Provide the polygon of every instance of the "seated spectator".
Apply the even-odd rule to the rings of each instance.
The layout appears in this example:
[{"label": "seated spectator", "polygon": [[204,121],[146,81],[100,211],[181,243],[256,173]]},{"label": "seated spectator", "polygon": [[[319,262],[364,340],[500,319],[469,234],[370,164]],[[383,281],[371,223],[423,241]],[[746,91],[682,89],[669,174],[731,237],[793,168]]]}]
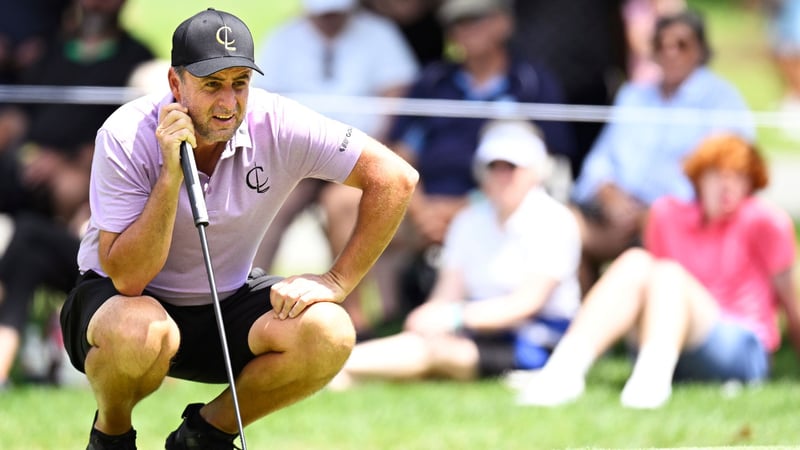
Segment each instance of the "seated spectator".
[{"label": "seated spectator", "polygon": [[413,379],[440,377],[467,380],[483,376],[495,376],[512,368],[541,368],[578,307],[580,294],[577,278],[580,248],[577,224],[566,206],[547,195],[541,184],[546,174],[548,156],[538,132],[528,121],[497,121],[488,124],[474,159],[474,167],[483,197],[462,210],[453,220],[445,241],[439,275],[430,298],[410,313],[402,333],[357,344],[343,369],[329,387],[343,389],[364,378]]},{"label": "seated spectator", "polygon": [[[48,46],[52,45],[60,29],[60,24],[71,0],[29,0],[31,1],[9,3],[0,17],[0,84],[18,84],[24,81],[20,78],[47,53]],[[23,105],[0,103],[0,213],[22,210],[28,203],[27,193],[21,187],[18,163],[14,149],[18,148],[24,138],[29,122],[29,115]]]},{"label": "seated spectator", "polygon": [[[780,111],[796,116],[800,111],[800,0],[754,0],[747,3],[761,9],[766,15],[767,20],[765,29],[768,35],[769,52],[782,83],[782,97],[778,106]],[[782,134],[787,138],[796,142],[800,140],[800,128],[795,117],[788,117],[781,128]]]},{"label": "seated spectator", "polygon": [[[0,257],[0,389],[8,386],[10,372],[21,344],[24,328],[28,324],[36,290],[42,287],[67,294],[73,286],[78,273],[76,260],[78,251],[80,229],[73,229],[48,217],[35,214],[22,213],[14,217],[13,230],[5,251]],[[56,383],[57,379],[53,378],[46,381]],[[53,364],[57,365],[60,361],[54,360]],[[61,353],[52,356],[60,357]]]},{"label": "seated spectator", "polygon": [[59,30],[64,12],[73,0],[27,0],[23,2],[3,2],[4,12],[0,17],[0,84],[12,84],[19,83],[19,75],[38,61],[44,54],[47,48]]},{"label": "seated spectator", "polygon": [[[418,66],[411,50],[395,25],[387,19],[372,13],[358,9],[356,0],[303,0],[304,15],[289,22],[273,31],[262,46],[258,59],[264,67],[272,67],[276,70],[266,70],[264,76],[253,78],[253,85],[274,92],[285,94],[305,94],[396,97],[403,94],[418,72]],[[272,267],[282,236],[299,214],[316,202],[328,183],[321,180],[306,179],[297,186],[278,213],[262,242],[255,264],[265,269]],[[386,118],[368,111],[358,113],[330,113],[330,117],[353,126],[381,140],[385,138]],[[361,306],[360,289],[356,289],[343,304],[350,314],[358,332],[363,333],[369,329],[368,319]],[[339,233],[335,219],[329,219],[328,223],[333,229],[328,233]],[[343,186],[343,195],[354,195],[360,191]],[[335,256],[341,248],[335,245],[333,251]]]},{"label": "seated spectator", "polygon": [[[650,204],[661,196],[672,195],[684,200],[692,199],[693,193],[690,182],[681,171],[681,161],[704,138],[713,132],[727,130],[749,139],[756,135],[751,120],[722,123],[709,120],[714,110],[741,111],[746,114],[747,105],[734,87],[710,71],[707,66],[711,53],[701,17],[689,10],[660,18],[656,26],[654,38],[655,58],[662,70],[662,77],[656,83],[630,83],[622,87],[614,103],[622,115],[626,108],[649,108],[663,111],[658,120],[634,121],[630,116],[612,115],[585,161],[581,174],[576,181],[572,196],[582,232],[583,250],[581,281],[584,292],[594,283],[603,266],[627,248],[639,242],[643,220]],[[670,119],[686,116],[685,109],[710,110],[708,115],[698,115],[697,120],[669,123]]]},{"label": "seated spectator", "polygon": [[768,184],[767,168],[757,150],[742,138],[732,135],[718,135],[704,140],[683,166],[698,198],[694,201],[671,196],[658,199],[652,206],[645,233],[645,249],[631,249],[615,260],[589,293],[572,324],[545,367],[531,378],[518,397],[522,404],[550,406],[568,402],[582,395],[585,375],[595,360],[627,333],[638,352],[633,369],[621,394],[622,405],[633,408],[659,408],[670,399],[673,380],[738,381],[755,384],[769,378],[771,354],[780,346],[779,308],[783,310],[791,344],[800,356],[800,321],[793,271],[796,245],[793,224],[788,215],[754,195]]},{"label": "seated spectator", "polygon": [[[458,50],[459,62],[441,61],[426,66],[407,96],[418,99],[473,100],[499,102],[524,102],[561,103],[563,99],[558,81],[543,67],[514,57],[507,47],[513,28],[508,2],[501,0],[447,0],[438,11],[449,39]],[[423,274],[435,271],[423,255],[436,253],[453,216],[468,203],[470,193],[476,186],[472,170],[472,160],[478,141],[478,132],[487,119],[438,116],[398,116],[393,124],[389,136],[390,147],[409,161],[420,172],[420,181],[408,209],[408,219],[393,242],[381,256],[379,262],[393,258],[394,272],[410,263],[413,271],[419,270]],[[327,214],[342,230],[332,242],[334,249],[341,248],[355,218],[355,199],[341,194],[343,189],[332,188],[322,199]],[[561,122],[543,121],[538,124],[543,133],[548,151],[566,157],[573,155],[574,143],[570,125]],[[414,278],[403,290],[401,315],[427,297],[430,288]]]},{"label": "seated spectator", "polygon": [[[14,150],[13,156],[18,164],[16,169],[18,185],[7,186],[3,182],[0,197],[5,195],[6,189],[27,197],[28,203],[19,209],[35,210],[45,214],[67,218],[80,208],[81,199],[88,195],[88,179],[81,183],[61,182],[75,177],[76,173],[88,175],[95,134],[108,115],[116,109],[117,105],[82,105],[62,103],[36,105],[30,109],[30,124],[25,133],[24,145]],[[137,65],[153,58],[151,51],[120,27],[119,16],[126,0],[76,0],[58,39],[40,61],[20,78],[23,84],[63,86],[124,86],[130,74]]]},{"label": "seated spectator", "polygon": [[[18,184],[1,184],[0,199],[12,192],[16,200],[13,204],[0,201],[0,206],[12,205],[5,212],[14,213],[3,218],[12,224],[4,251],[0,251],[0,384],[6,384],[21,342],[21,332],[27,324],[37,289],[44,287],[66,294],[73,286],[77,273],[77,253],[80,239],[89,215],[89,178],[96,131],[116,105],[42,104],[32,108],[31,124],[25,135],[26,144],[13,153]],[[120,27],[119,16],[125,0],[78,0],[60,38],[40,62],[25,75],[28,84],[67,86],[124,86],[139,67],[152,60],[152,53]]]}]

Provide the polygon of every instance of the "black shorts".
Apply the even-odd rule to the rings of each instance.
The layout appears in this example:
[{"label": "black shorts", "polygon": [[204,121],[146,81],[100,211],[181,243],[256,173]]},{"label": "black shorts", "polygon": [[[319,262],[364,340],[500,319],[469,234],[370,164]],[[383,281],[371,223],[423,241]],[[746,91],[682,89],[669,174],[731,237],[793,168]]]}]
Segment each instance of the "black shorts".
[{"label": "black shorts", "polygon": [[[227,383],[225,363],[213,304],[194,306],[176,306],[162,301],[145,290],[144,294],[157,299],[177,325],[180,332],[180,347],[171,364],[168,375],[177,378],[210,383]],[[267,275],[257,268],[251,274],[246,284],[220,303],[233,372],[236,377],[248,362],[254,358],[248,344],[248,334],[253,323],[264,314],[272,309],[269,299],[269,292],[272,285],[279,281],[281,277]],[[119,294],[110,279],[89,271],[80,277],[67,298],[61,312],[61,324],[65,347],[71,362],[79,371],[84,372],[84,361],[91,347],[87,339],[88,322],[101,305],[111,297]]]},{"label": "black shorts", "polygon": [[479,355],[478,368],[480,377],[495,377],[512,370],[539,368],[543,366],[553,349],[547,347],[528,344],[520,345],[512,334],[468,334],[467,337],[471,339],[477,347]]},{"label": "black shorts", "polygon": [[478,366],[480,377],[493,377],[498,376],[509,370],[517,369],[513,338],[506,335],[470,335],[469,338],[474,342],[478,349],[479,357]]}]

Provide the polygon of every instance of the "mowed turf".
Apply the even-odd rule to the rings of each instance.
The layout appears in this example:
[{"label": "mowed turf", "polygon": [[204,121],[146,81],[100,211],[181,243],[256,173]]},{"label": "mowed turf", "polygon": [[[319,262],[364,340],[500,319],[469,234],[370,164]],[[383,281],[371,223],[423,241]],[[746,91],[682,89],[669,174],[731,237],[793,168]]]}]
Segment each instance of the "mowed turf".
[{"label": "mowed turf", "polygon": [[[601,360],[590,373],[586,395],[574,404],[552,409],[516,406],[513,392],[496,379],[471,383],[445,382],[393,383],[371,382],[345,392],[323,392],[245,428],[249,449],[431,449],[633,448],[755,446],[771,448],[800,445],[800,429],[797,425],[797,411],[800,400],[797,365],[789,351],[778,353],[775,380],[760,387],[724,388],[717,384],[677,385],[669,405],[658,411],[633,411],[619,406],[619,393],[631,367],[627,358],[616,353]],[[7,450],[60,449],[84,449],[95,408],[89,388],[54,389],[26,386],[0,395],[0,448]],[[139,434],[139,449],[160,449],[167,434],[178,425],[180,414],[187,403],[209,400],[222,387],[168,380],[161,389],[144,401],[134,410],[134,421]]]},{"label": "mowed turf", "polygon": [[[472,383],[432,382],[403,384],[371,383],[345,393],[323,392],[246,428],[249,449],[493,449],[707,447],[747,446],[771,448],[800,446],[800,429],[796,415],[800,404],[800,364],[787,348],[776,356],[776,379],[758,388],[724,389],[718,385],[677,385],[671,402],[661,410],[644,412],[627,410],[619,406],[619,392],[631,367],[628,360],[618,354],[604,359],[591,371],[587,394],[575,404],[555,409],[521,408],[514,404],[514,394],[496,380]],[[89,388],[39,388],[27,385],[0,394],[0,450],[85,449],[95,405]],[[714,0],[688,1],[706,13],[709,20],[711,38],[717,53],[712,66],[741,89],[751,107],[759,111],[775,107],[781,88],[765,50],[763,19],[740,8],[740,2]],[[124,19],[136,35],[149,42],[160,57],[169,58],[170,34],[179,21],[209,5],[241,15],[247,21],[258,41],[276,24],[298,10],[299,1],[227,0],[200,2],[194,0],[129,0]],[[139,436],[139,449],[161,449],[167,434],[177,426],[186,403],[210,400],[222,387],[168,380],[160,390],[142,402],[133,413]],[[759,135],[768,150],[788,147],[774,131],[760,130]]]}]

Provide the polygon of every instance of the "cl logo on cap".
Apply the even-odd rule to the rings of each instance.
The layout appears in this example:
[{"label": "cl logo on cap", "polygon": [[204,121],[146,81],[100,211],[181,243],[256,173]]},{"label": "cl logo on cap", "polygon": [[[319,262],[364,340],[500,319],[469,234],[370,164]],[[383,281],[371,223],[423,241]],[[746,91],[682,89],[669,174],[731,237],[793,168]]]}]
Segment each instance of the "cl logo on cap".
[{"label": "cl logo on cap", "polygon": [[[222,26],[217,30],[216,35],[216,40],[225,47],[226,50],[232,51],[236,51],[236,47],[231,46],[235,43],[235,39],[228,41],[228,32],[233,30],[227,26]],[[220,35],[224,33],[224,40]]]}]

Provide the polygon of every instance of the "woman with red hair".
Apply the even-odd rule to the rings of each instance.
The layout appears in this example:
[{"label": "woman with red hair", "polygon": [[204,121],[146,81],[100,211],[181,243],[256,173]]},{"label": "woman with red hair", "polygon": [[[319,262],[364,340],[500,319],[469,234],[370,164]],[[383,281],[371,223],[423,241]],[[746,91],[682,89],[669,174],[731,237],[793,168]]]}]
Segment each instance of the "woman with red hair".
[{"label": "woman with red hair", "polygon": [[779,309],[784,311],[790,341],[800,355],[800,321],[792,272],[795,259],[795,238],[793,224],[788,215],[753,194],[768,185],[767,167],[756,148],[736,135],[717,135],[705,139],[684,163],[684,169],[695,190],[697,200],[687,201],[665,196],[651,206],[644,235],[645,248],[630,249],[613,262],[595,286],[588,293],[576,318],[544,368],[522,386],[519,401],[524,404],[551,406],[573,401],[583,393],[585,375],[596,358],[622,337],[627,335],[637,354],[633,370],[622,391],[621,403],[630,408],[657,408],[668,402],[674,380],[736,380],[746,383],[759,383],[769,376],[771,354],[780,346]]}]

